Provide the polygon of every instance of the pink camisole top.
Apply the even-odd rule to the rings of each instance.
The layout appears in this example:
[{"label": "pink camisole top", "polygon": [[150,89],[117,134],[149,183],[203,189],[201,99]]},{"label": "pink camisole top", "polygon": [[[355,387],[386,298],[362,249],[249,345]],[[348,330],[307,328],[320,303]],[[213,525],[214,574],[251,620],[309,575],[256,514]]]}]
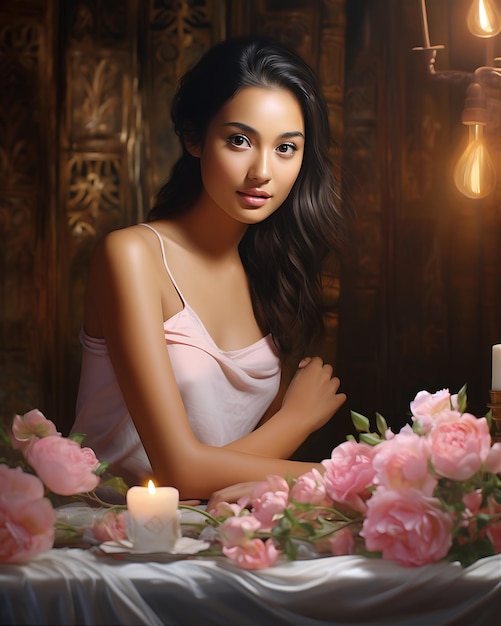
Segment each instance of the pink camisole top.
[{"label": "pink camisole top", "polygon": [[[182,310],[164,322],[165,341],[175,376],[192,430],[199,441],[212,446],[222,446],[244,436],[253,430],[278,392],[281,371],[279,355],[269,334],[249,346],[238,350],[226,351],[219,349],[197,314],[184,299],[167,264],[163,239],[150,224],[142,224],[157,234],[166,272],[176,289],[183,304]],[[77,399],[76,419],[71,432],[85,433],[86,437],[82,445],[91,447],[100,461],[110,463],[110,471],[123,477],[128,484],[142,484],[152,471],[148,458],[127,408],[114,372],[104,339],[91,337],[81,330],[82,355],[81,374]]]}]

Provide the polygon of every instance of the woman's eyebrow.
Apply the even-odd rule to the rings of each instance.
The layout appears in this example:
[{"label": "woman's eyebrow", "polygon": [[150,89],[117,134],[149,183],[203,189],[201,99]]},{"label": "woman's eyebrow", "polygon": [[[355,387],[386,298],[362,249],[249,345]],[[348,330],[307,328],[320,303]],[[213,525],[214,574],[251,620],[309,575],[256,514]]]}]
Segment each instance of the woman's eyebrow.
[{"label": "woman's eyebrow", "polygon": [[[251,127],[246,124],[239,122],[228,122],[223,125],[226,126],[231,126],[236,127],[245,132],[251,134],[255,135],[259,135],[258,131]],[[300,131],[289,131],[283,133],[278,137],[281,139],[285,139],[297,137],[302,137],[304,140],[304,134]]]}]

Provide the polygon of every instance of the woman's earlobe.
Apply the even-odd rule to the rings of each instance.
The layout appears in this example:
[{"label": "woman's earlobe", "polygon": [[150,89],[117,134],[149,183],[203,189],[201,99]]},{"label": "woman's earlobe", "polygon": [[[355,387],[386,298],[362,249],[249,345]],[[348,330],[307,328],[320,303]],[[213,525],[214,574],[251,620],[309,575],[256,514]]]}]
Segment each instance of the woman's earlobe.
[{"label": "woman's earlobe", "polygon": [[201,147],[197,144],[192,144],[185,141],[185,147],[189,154],[194,157],[199,158],[201,155]]},{"label": "woman's earlobe", "polygon": [[194,157],[199,158],[201,154],[202,149],[201,144],[198,139],[194,134],[185,134],[183,137],[183,141],[185,148],[190,155]]}]

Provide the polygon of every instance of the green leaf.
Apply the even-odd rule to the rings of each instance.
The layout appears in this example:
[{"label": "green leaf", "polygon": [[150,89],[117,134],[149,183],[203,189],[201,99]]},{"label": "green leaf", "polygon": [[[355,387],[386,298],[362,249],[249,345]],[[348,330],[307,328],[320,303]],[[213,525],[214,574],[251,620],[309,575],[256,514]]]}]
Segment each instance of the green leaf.
[{"label": "green leaf", "polygon": [[477,516],[477,525],[479,530],[481,530],[487,526],[491,520],[491,515],[490,515],[483,513],[479,513]]},{"label": "green leaf", "polygon": [[364,416],[354,411],[350,411],[352,422],[354,426],[358,432],[369,432],[370,427],[370,423],[368,419]]},{"label": "green leaf", "polygon": [[308,537],[314,537],[315,535],[315,530],[314,526],[310,523],[303,520],[298,520],[298,525],[304,532]]},{"label": "green leaf", "polygon": [[376,426],[379,433],[381,435],[384,437],[385,434],[388,429],[388,427],[387,423],[385,419],[380,413],[376,412]]},{"label": "green leaf", "polygon": [[372,446],[379,444],[382,441],[380,437],[375,433],[362,433],[360,436],[360,441]]},{"label": "green leaf", "polygon": [[121,477],[117,477],[113,476],[105,480],[100,483],[99,487],[110,487],[114,489],[114,490],[121,495],[126,495],[128,489],[127,485]]},{"label": "green leaf", "polygon": [[68,439],[72,440],[80,444],[82,443],[86,436],[86,434],[78,433],[73,433],[68,436]]},{"label": "green leaf", "polygon": [[485,418],[487,422],[489,429],[493,428],[492,427],[492,409],[488,409],[490,410],[485,414]]},{"label": "green leaf", "polygon": [[458,409],[460,413],[464,413],[466,409],[467,405],[467,386],[468,385],[464,384],[459,391],[457,400],[458,402]]},{"label": "green leaf", "polygon": [[294,561],[297,559],[297,547],[292,541],[288,540],[285,544],[284,549],[286,555],[289,560]]},{"label": "green leaf", "polygon": [[96,469],[94,473],[99,476],[102,476],[105,472],[109,466],[109,463],[107,462],[101,462],[97,469]]}]

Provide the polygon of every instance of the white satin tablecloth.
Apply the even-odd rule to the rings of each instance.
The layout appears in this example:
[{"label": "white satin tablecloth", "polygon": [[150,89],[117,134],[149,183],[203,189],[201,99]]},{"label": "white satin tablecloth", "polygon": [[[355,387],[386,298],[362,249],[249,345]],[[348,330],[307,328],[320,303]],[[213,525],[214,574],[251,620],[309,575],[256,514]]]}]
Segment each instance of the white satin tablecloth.
[{"label": "white satin tablecloth", "polygon": [[484,558],[465,570],[457,564],[439,563],[419,568],[402,568],[390,562],[356,556],[332,557],[306,561],[284,562],[269,569],[256,572],[243,571],[224,558],[187,559],[166,563],[121,561],[94,551],[64,548],[52,550],[24,565],[0,565],[0,621],[1,625],[78,625],[111,626],[115,625],[238,626],[295,625],[299,626],[340,625],[375,626],[499,626],[501,622],[501,556]]}]

